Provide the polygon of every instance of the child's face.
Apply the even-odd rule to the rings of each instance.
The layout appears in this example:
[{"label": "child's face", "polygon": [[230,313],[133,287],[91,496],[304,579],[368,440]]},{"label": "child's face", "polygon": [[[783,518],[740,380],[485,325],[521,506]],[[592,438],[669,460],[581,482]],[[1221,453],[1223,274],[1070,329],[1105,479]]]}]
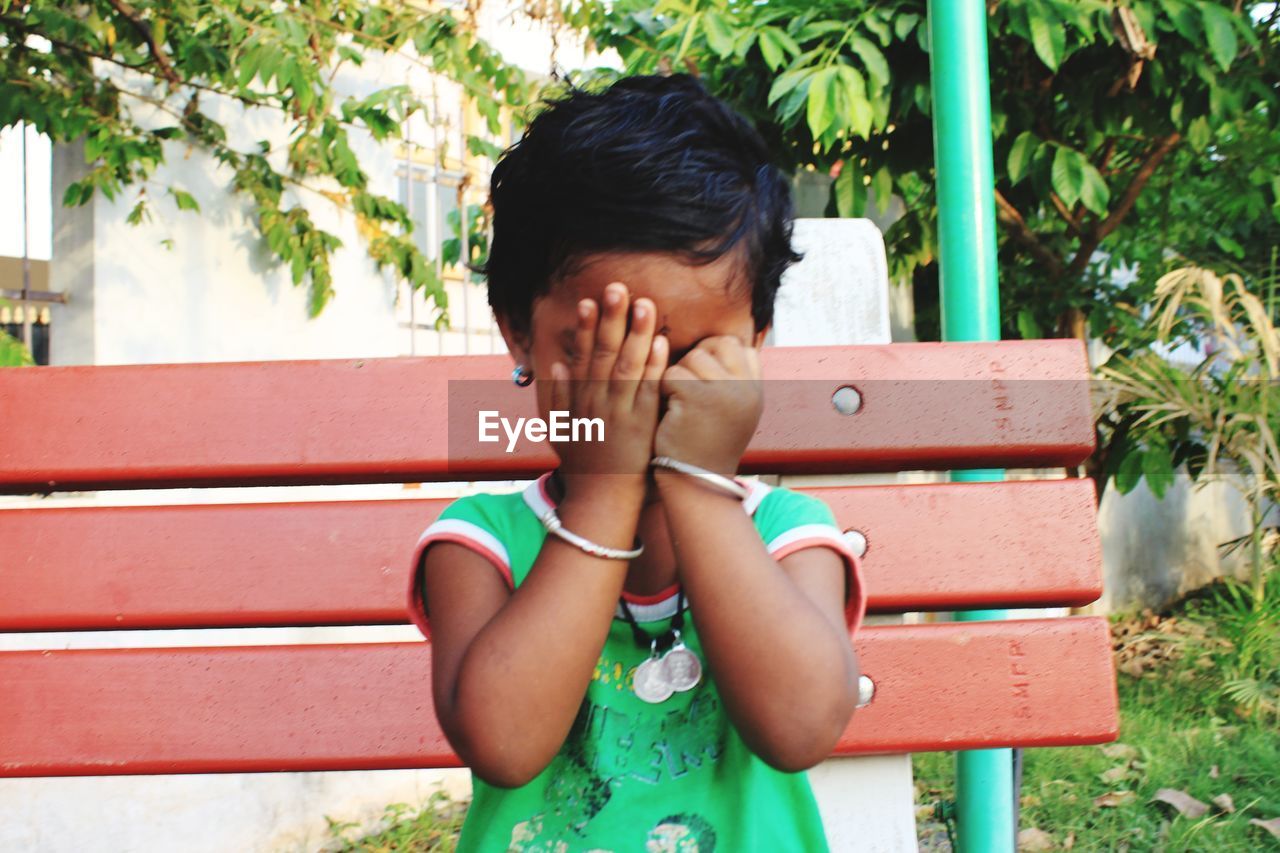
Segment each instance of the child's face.
[{"label": "child's face", "polygon": [[[667,336],[670,346],[669,364],[674,364],[702,339],[714,336],[735,336],[746,346],[761,347],[767,330],[756,332],[752,311],[750,287],[737,280],[739,266],[733,252],[708,265],[690,265],[669,254],[628,252],[591,255],[534,303],[528,335],[511,335],[504,323],[504,333],[515,360],[533,370],[535,377],[548,377],[551,365],[557,361],[568,364],[572,361],[578,302],[590,298],[600,305],[606,285],[618,281],[627,286],[632,305],[639,298],[648,298],[656,308],[658,333]],[[550,408],[549,383],[536,382],[539,412],[546,419]]]}]

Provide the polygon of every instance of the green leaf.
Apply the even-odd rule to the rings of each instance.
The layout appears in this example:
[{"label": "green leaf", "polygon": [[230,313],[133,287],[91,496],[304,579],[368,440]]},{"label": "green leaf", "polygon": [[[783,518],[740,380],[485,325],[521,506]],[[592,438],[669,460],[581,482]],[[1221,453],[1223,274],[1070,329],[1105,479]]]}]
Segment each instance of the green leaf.
[{"label": "green leaf", "polygon": [[1238,242],[1229,236],[1215,233],[1213,239],[1220,249],[1226,253],[1239,260],[1243,260],[1245,256],[1245,251],[1243,246]]},{"label": "green leaf", "polygon": [[1121,494],[1127,494],[1133,491],[1143,474],[1143,452],[1135,448],[1130,448],[1121,461],[1116,471],[1115,478],[1115,485]]},{"label": "green leaf", "polygon": [[1203,38],[1201,21],[1192,6],[1179,0],[1161,0],[1161,4],[1166,14],[1177,32],[1185,39],[1197,45]]},{"label": "green leaf", "polygon": [[866,84],[861,74],[851,66],[841,65],[837,68],[838,83],[836,90],[835,113],[833,123],[834,129],[848,129],[854,134],[865,139],[869,137],[874,116],[872,108],[866,97]]},{"label": "green leaf", "polygon": [[735,34],[723,16],[714,10],[708,10],[703,16],[704,32],[708,45],[717,56],[723,58],[733,54],[735,45]]},{"label": "green leaf", "polygon": [[816,73],[817,69],[810,67],[804,67],[785,72],[776,79],[769,92],[767,100],[767,105],[772,106],[783,97],[797,88],[809,77]]},{"label": "green leaf", "polygon": [[861,36],[853,35],[849,40],[851,47],[858,56],[862,60],[877,88],[887,85],[890,80],[891,75],[888,63],[883,53],[873,42]]},{"label": "green leaf", "polygon": [[245,50],[241,56],[237,76],[237,81],[241,87],[246,87],[256,75],[260,66],[260,57],[268,51],[261,47],[254,45]]},{"label": "green leaf", "polygon": [[812,76],[809,76],[780,102],[777,108],[778,119],[781,124],[788,125],[794,120],[806,103]]},{"label": "green leaf", "polygon": [[173,196],[179,210],[189,210],[199,212],[199,205],[195,198],[189,193],[185,191],[171,188],[169,193]]},{"label": "green leaf", "polygon": [[763,29],[762,32],[768,31],[776,37],[780,46],[793,57],[798,57],[802,52],[801,47],[790,34],[783,29],[771,26]]},{"label": "green leaf", "polygon": [[894,32],[896,37],[900,40],[905,40],[906,36],[915,28],[920,19],[920,15],[909,14],[898,14],[895,19],[894,26]]},{"label": "green leaf", "polygon": [[806,118],[811,134],[815,140],[820,138],[832,124],[835,118],[835,90],[837,83],[837,70],[834,66],[817,71],[809,85]]},{"label": "green leaf", "polygon": [[797,35],[800,40],[807,41],[834,32],[843,32],[850,28],[851,24],[841,21],[824,20],[806,24]]},{"label": "green leaf", "polygon": [[888,167],[882,167],[874,175],[871,186],[873,191],[877,210],[882,215],[886,212],[892,199],[893,181]]},{"label": "green leaf", "polygon": [[1034,340],[1042,338],[1042,331],[1032,311],[1028,309],[1023,309],[1018,312],[1016,320],[1017,327],[1020,335],[1023,340]]},{"label": "green leaf", "polygon": [[[85,188],[80,183],[74,182],[69,184],[64,192],[61,204],[65,207],[71,207],[83,205],[88,200],[83,191]],[[90,186],[89,191],[90,198],[92,193],[92,189]]]},{"label": "green leaf", "polygon": [[1080,200],[1088,210],[1099,216],[1105,215],[1110,198],[1110,190],[1101,173],[1090,163],[1085,161],[1083,165],[1083,180],[1080,193]]},{"label": "green leaf", "polygon": [[1040,59],[1053,71],[1057,71],[1065,48],[1065,35],[1064,26],[1049,6],[1042,3],[1037,11],[1029,9],[1028,14],[1033,46]]},{"label": "green leaf", "polygon": [[1238,40],[1232,15],[1226,9],[1211,2],[1201,3],[1201,13],[1211,53],[1218,64],[1224,71],[1228,71],[1238,52]]},{"label": "green leaf", "polygon": [[127,225],[137,225],[145,220],[149,222],[151,218],[145,199],[137,202],[126,218]]},{"label": "green leaf", "polygon": [[1147,449],[1142,458],[1141,470],[1149,488],[1157,498],[1162,499],[1174,481],[1174,473],[1171,457],[1168,449],[1160,444]]},{"label": "green leaf", "polygon": [[770,70],[776,70],[787,62],[786,53],[791,51],[794,56],[800,53],[798,45],[783,31],[775,27],[765,27],[759,32],[758,43],[763,57]]},{"label": "green leaf", "polygon": [[1016,184],[1020,182],[1027,173],[1034,154],[1040,144],[1038,137],[1031,131],[1022,131],[1015,140],[1008,158],[1008,172],[1011,183]]},{"label": "green leaf", "polygon": [[1051,173],[1051,178],[1053,189],[1068,207],[1072,207],[1079,201],[1084,181],[1084,166],[1088,164],[1083,155],[1067,147],[1059,146],[1055,152]]},{"label": "green leaf", "polygon": [[838,216],[845,218],[853,218],[861,216],[864,212],[866,200],[865,187],[862,176],[854,158],[850,157],[844,161],[840,174],[833,185]]},{"label": "green leaf", "polygon": [[694,36],[699,28],[703,13],[697,13],[688,19],[688,22],[678,48],[673,59],[674,62],[679,63],[683,58],[687,52]]},{"label": "green leaf", "polygon": [[1212,138],[1212,133],[1206,117],[1200,115],[1189,124],[1187,132],[1187,139],[1190,145],[1198,152],[1204,151],[1209,145]]},{"label": "green leaf", "polygon": [[468,135],[467,140],[467,146],[468,152],[475,156],[483,157],[496,162],[501,156],[504,149],[500,146],[480,137],[472,135]]},{"label": "green leaf", "polygon": [[[891,30],[885,21],[874,13],[862,17],[861,22],[863,27],[873,33],[879,40],[882,45],[888,45],[892,39]],[[884,7],[880,7],[882,12],[888,11]]]}]

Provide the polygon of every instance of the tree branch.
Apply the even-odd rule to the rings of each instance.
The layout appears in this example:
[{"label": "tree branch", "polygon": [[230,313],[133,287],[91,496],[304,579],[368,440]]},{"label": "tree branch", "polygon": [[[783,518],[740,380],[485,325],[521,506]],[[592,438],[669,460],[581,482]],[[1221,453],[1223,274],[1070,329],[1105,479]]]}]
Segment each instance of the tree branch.
[{"label": "tree branch", "polygon": [[129,22],[147,44],[152,56],[161,69],[163,75],[170,84],[176,87],[182,85],[181,79],[155,41],[150,27],[139,17],[137,12],[124,0],[108,0],[111,6],[123,17]]},{"label": "tree branch", "polygon": [[1067,274],[1076,278],[1084,271],[1098,245],[1117,228],[1132,210],[1138,198],[1161,163],[1180,141],[1182,137],[1180,133],[1175,132],[1160,139],[1147,155],[1115,207],[1107,217],[1082,238],[1079,250],[1067,268]]},{"label": "tree branch", "polygon": [[1117,143],[1117,139],[1114,135],[1107,138],[1102,151],[1100,155],[1097,167],[1101,173],[1107,168],[1115,151]]},{"label": "tree branch", "polygon": [[1081,237],[1080,223],[1077,219],[1067,207],[1065,203],[1057,193],[1050,191],[1050,197],[1051,203],[1066,223],[1072,234],[1077,237]]},{"label": "tree branch", "polygon": [[1003,195],[1000,191],[995,190],[998,219],[1010,228],[1013,237],[1029,251],[1034,258],[1044,266],[1055,280],[1061,277],[1064,271],[1062,260],[1040,241],[1033,231],[1028,227],[1023,217]]}]

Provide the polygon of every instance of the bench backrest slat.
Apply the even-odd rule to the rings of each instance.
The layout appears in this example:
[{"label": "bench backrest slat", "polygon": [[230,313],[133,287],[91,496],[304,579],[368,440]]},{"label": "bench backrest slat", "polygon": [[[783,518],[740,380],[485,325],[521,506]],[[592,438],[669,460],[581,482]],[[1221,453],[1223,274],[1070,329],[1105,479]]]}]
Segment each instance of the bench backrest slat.
[{"label": "bench backrest slat", "polygon": [[[0,447],[0,492],[26,492],[102,488],[496,479],[534,475],[552,466],[548,445],[523,443],[522,452],[506,453],[505,442],[479,444],[476,417],[480,401],[510,418],[534,415],[532,394],[501,379],[510,369],[505,355],[371,360],[45,368],[0,372],[0,398],[6,410],[23,412],[23,429],[7,433]],[[1077,464],[1091,452],[1094,435],[1082,348],[1073,340],[993,344],[928,344],[850,347],[775,348],[765,350],[766,412],[744,461],[744,472],[791,473],[969,467],[1030,467]],[[862,392],[863,409],[854,415],[839,414],[831,403],[832,393],[847,382]]]},{"label": "bench backrest slat", "polygon": [[[10,510],[0,516],[0,631],[404,623],[409,546],[446,505],[448,500],[389,500],[297,503]],[[1000,483],[829,487],[805,489],[828,503],[843,528],[861,531],[870,545],[864,561],[872,611],[948,609],[979,606],[1044,606],[1088,603],[1100,595],[1101,575],[1092,484],[1087,480]],[[928,518],[928,535],[920,535],[919,520]]]},{"label": "bench backrest slat", "polygon": [[[15,686],[22,701],[0,702],[0,776],[367,769],[457,765],[433,714],[429,646],[424,642],[371,644],[169,649],[0,652],[0,684]],[[867,628],[857,641],[861,667],[877,681],[877,701],[856,713],[837,748],[837,754],[1101,742],[1115,738],[1116,708],[1106,621],[1100,618],[878,627]]]}]

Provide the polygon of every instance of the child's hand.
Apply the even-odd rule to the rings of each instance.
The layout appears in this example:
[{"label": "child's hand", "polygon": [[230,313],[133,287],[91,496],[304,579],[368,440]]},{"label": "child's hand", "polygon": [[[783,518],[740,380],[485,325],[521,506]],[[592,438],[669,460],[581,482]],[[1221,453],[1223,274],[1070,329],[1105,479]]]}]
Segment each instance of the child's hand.
[{"label": "child's hand", "polygon": [[[668,344],[665,336],[655,335],[656,309],[651,300],[641,298],[631,304],[627,286],[615,282],[606,287],[601,312],[593,299],[580,300],[573,358],[569,367],[559,361],[552,365],[551,409],[569,411],[574,418],[600,418],[605,422],[604,441],[581,441],[556,445],[562,462],[561,473],[567,477],[588,474],[628,475],[641,490],[652,450],[660,400],[659,381],[667,365]],[[628,313],[631,317],[631,329],[627,331]]]},{"label": "child's hand", "polygon": [[667,399],[667,410],[658,426],[655,438],[655,455],[666,456],[728,476],[733,475],[761,417],[763,405],[763,392],[758,352],[732,336],[717,336],[702,340],[677,363],[666,370],[662,378],[661,391]]}]

